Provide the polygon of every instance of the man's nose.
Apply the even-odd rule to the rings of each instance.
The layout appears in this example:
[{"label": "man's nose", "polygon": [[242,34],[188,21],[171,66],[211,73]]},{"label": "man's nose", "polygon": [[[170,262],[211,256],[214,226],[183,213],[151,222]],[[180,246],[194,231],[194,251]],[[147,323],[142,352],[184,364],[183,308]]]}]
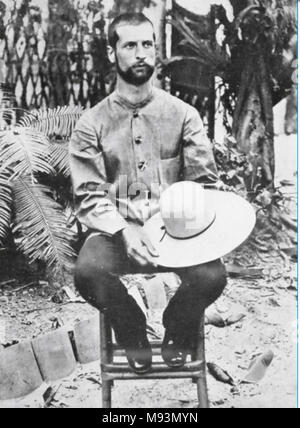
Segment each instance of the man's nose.
[{"label": "man's nose", "polygon": [[143,48],[142,44],[138,44],[136,50],[136,58],[139,59],[145,59],[146,57],[146,55],[144,47]]}]

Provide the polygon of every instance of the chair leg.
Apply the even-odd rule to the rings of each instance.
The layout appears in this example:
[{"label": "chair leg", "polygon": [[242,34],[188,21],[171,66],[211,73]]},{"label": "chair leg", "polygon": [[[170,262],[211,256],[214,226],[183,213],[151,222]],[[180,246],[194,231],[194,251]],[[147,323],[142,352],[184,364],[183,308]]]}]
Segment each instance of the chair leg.
[{"label": "chair leg", "polygon": [[[111,327],[106,318],[105,314],[100,313],[100,340],[101,374],[102,372],[102,365],[108,364],[113,362],[112,339]],[[112,391],[113,381],[104,381],[102,378],[102,408],[112,408]]]},{"label": "chair leg", "polygon": [[197,380],[197,388],[199,408],[205,409],[209,409],[209,404],[207,384],[206,373],[206,368],[205,345],[205,319],[204,314],[201,318],[197,342],[197,348],[195,354],[195,359],[203,362],[203,377]]},{"label": "chair leg", "polygon": [[199,403],[198,407],[202,409],[208,409],[209,407],[208,393],[207,389],[207,385],[206,376],[204,378],[200,378],[197,382],[198,404]]},{"label": "chair leg", "polygon": [[110,381],[103,381],[102,384],[102,408],[106,409],[110,409],[112,406],[112,394],[111,390],[112,386],[112,382]]}]

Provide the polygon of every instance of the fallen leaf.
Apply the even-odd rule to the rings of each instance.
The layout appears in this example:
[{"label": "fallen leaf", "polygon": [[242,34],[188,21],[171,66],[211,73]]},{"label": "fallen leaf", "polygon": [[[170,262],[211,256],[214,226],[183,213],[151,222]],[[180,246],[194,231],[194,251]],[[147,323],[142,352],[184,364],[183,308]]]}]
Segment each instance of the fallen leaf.
[{"label": "fallen leaf", "polygon": [[70,385],[65,387],[65,388],[69,390],[74,390],[74,391],[79,389],[77,388],[79,387]]},{"label": "fallen leaf", "polygon": [[254,384],[258,383],[265,377],[267,370],[271,364],[274,358],[274,354],[273,351],[269,351],[264,354],[258,357],[252,361],[250,365],[248,374],[246,376],[241,382],[242,383],[247,383]]},{"label": "fallen leaf", "polygon": [[208,370],[211,375],[218,381],[223,383],[228,384],[232,386],[235,386],[235,382],[231,376],[225,371],[221,368],[215,364],[211,363],[207,363]]},{"label": "fallen leaf", "polygon": [[98,380],[93,377],[88,377],[86,378],[88,381],[92,381],[91,382],[100,386],[102,386],[102,383]]},{"label": "fallen leaf", "polygon": [[222,400],[215,401],[213,404],[216,406],[221,406],[225,404],[225,401],[221,399]]},{"label": "fallen leaf", "polygon": [[211,325],[218,328],[224,328],[226,325],[224,320],[221,316],[221,315],[216,312],[208,312],[205,317],[205,324],[207,325]]},{"label": "fallen leaf", "polygon": [[53,316],[48,319],[52,322],[52,324],[51,328],[54,330],[59,328],[63,326],[64,324],[63,320],[59,317],[58,317]]},{"label": "fallen leaf", "polygon": [[235,324],[243,320],[246,316],[245,314],[241,313],[237,313],[228,317],[225,322],[227,327]]},{"label": "fallen leaf", "polygon": [[235,386],[233,387],[232,387],[230,391],[232,395],[236,396],[239,395],[240,395],[240,393],[239,389]]},{"label": "fallen leaf", "polygon": [[45,408],[49,407],[51,403],[54,399],[55,396],[61,387],[61,383],[56,389],[52,388],[51,386],[47,388],[43,395],[44,403],[45,401],[44,408]]},{"label": "fallen leaf", "polygon": [[64,290],[58,290],[51,298],[50,300],[54,303],[58,304],[62,304],[64,300],[65,294],[63,291]]},{"label": "fallen leaf", "polygon": [[53,393],[53,389],[52,387],[48,387],[44,393],[43,392],[43,396],[44,402],[48,401],[50,397],[51,397]]},{"label": "fallen leaf", "polygon": [[15,345],[19,343],[19,341],[17,340],[13,340],[13,341],[6,343],[2,343],[2,346],[6,349]]},{"label": "fallen leaf", "polygon": [[278,307],[282,306],[277,302],[277,300],[273,298],[269,298],[269,300],[268,300],[271,306],[272,305],[274,307]]},{"label": "fallen leaf", "polygon": [[287,289],[291,291],[298,291],[298,288],[297,283],[293,283],[289,285]]},{"label": "fallen leaf", "polygon": [[227,266],[226,264],[226,269],[229,276],[234,277],[244,278],[248,277],[255,278],[263,278],[264,276],[263,272],[263,268],[251,267],[244,267],[233,264],[228,264]]},{"label": "fallen leaf", "polygon": [[78,299],[76,295],[71,289],[70,287],[66,286],[65,285],[62,289],[68,298],[71,302],[74,301],[78,300]]},{"label": "fallen leaf", "polygon": [[286,248],[281,248],[281,249],[286,255],[290,257],[294,260],[297,261],[298,259],[298,249],[297,245],[292,247]]},{"label": "fallen leaf", "polygon": [[295,182],[294,182],[290,180],[285,179],[281,181],[280,184],[285,187],[291,186],[291,187],[295,186]]}]

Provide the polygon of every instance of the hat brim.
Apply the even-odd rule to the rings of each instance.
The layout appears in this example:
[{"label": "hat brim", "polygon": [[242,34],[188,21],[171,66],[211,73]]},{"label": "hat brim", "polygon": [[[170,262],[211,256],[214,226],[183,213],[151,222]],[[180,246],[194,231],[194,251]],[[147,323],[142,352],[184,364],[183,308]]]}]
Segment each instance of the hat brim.
[{"label": "hat brim", "polygon": [[239,196],[229,192],[223,192],[211,190],[205,190],[206,194],[206,203],[213,207],[216,213],[216,219],[212,226],[202,234],[192,238],[186,239],[176,239],[166,234],[163,240],[162,239],[164,232],[162,229],[164,223],[160,213],[156,214],[145,223],[144,229],[153,244],[159,253],[159,257],[155,258],[155,262],[162,267],[173,268],[189,267],[207,263],[218,259],[228,254],[241,245],[249,236],[255,227],[256,221],[256,214],[251,204]]}]

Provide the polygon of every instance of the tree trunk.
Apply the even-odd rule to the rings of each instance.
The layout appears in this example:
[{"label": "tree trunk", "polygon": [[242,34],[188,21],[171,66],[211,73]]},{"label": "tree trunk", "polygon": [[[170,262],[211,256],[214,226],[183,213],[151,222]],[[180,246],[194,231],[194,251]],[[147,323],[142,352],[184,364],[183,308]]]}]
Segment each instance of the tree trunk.
[{"label": "tree trunk", "polygon": [[[156,36],[157,52],[158,62],[166,58],[166,0],[156,0],[154,4],[150,7],[144,10],[145,15],[153,22]],[[158,87],[163,87],[163,83],[160,77],[161,71],[158,67],[157,71],[154,84]]]},{"label": "tree trunk", "polygon": [[247,156],[251,166],[251,170],[246,178],[247,190],[252,191],[261,186],[274,188],[275,161],[274,160],[274,125],[272,95],[271,84],[267,64],[267,59],[263,49],[258,52],[252,52],[244,57],[248,59],[243,72],[237,103],[233,126],[233,133],[237,140],[239,147]]}]

